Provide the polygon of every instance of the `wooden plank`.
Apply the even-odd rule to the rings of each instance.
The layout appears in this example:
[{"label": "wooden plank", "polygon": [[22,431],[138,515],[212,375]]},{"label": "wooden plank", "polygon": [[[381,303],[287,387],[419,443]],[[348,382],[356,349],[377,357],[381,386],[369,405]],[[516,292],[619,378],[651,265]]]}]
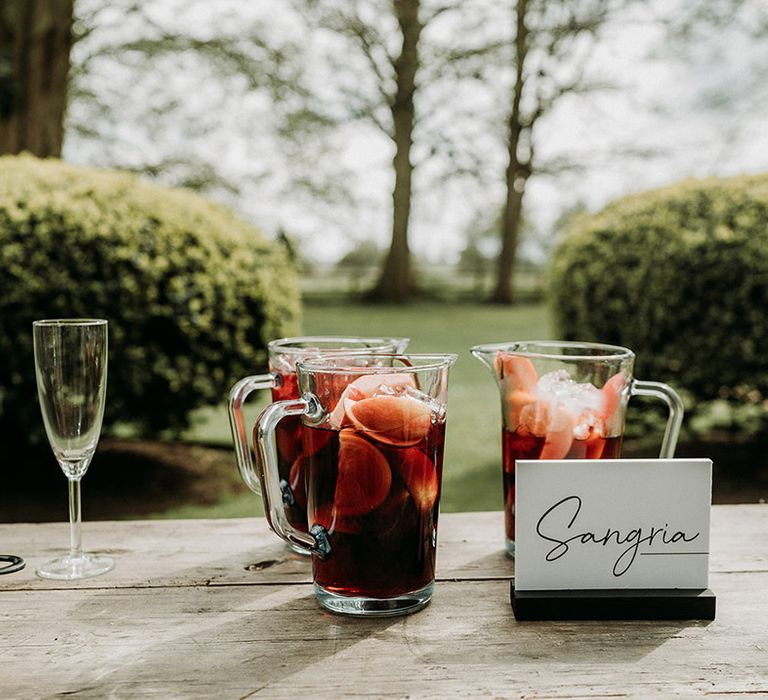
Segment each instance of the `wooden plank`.
[{"label": "wooden plank", "polygon": [[0,577],[0,591],[7,588],[27,588],[34,589],[204,585],[219,579],[235,578],[242,581],[286,583],[311,581],[308,559],[292,553],[270,530],[262,518],[211,520],[174,520],[89,522],[84,524],[83,539],[85,549],[110,554],[116,561],[115,569],[108,574],[79,582],[62,584],[58,582],[40,580],[35,576],[34,569],[44,561],[60,554],[68,542],[68,525],[64,523],[0,525],[0,548],[11,553],[19,553],[27,562],[27,568],[17,574]]},{"label": "wooden plank", "polygon": [[363,620],[332,616],[317,609],[310,585],[237,585],[147,589],[8,591],[0,592],[0,697],[43,697],[71,694],[80,697],[244,697],[258,694],[272,698],[389,696],[444,697],[535,697],[768,694],[768,647],[764,628],[768,613],[768,572],[713,575],[712,586],[718,593],[718,618],[713,622],[515,622],[508,600],[508,582],[501,580],[440,582],[433,603],[423,611],[406,618]]},{"label": "wooden plank", "polygon": [[[76,583],[65,584],[37,579],[33,570],[42,562],[59,554],[68,541],[67,524],[61,523],[0,525],[0,548],[4,552],[19,554],[27,560],[26,570],[0,578],[0,591],[7,589],[101,588],[118,587],[298,583],[311,581],[310,565],[306,558],[291,553],[259,517],[227,520],[176,520],[93,522],[84,524],[84,543],[87,548],[111,554],[116,560],[116,569],[104,576]],[[503,518],[501,512],[443,514],[440,519],[437,564],[437,580],[473,580],[509,578],[514,574],[514,564],[502,551]],[[768,530],[768,505],[713,506],[710,571],[715,572],[740,571],[768,571],[768,548],[765,535]]]},{"label": "wooden plank", "polygon": [[713,506],[711,511],[710,544],[711,556],[710,571],[734,572],[741,571],[768,571],[768,541],[765,536],[768,531],[768,504],[753,504],[749,505]]}]

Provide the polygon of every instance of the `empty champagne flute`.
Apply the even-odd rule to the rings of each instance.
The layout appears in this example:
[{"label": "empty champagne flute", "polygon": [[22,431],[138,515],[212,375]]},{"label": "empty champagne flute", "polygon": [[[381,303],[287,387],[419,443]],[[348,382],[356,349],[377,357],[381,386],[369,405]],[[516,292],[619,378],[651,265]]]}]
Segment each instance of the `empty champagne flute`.
[{"label": "empty champagne flute", "polygon": [[39,577],[62,580],[73,580],[102,574],[112,569],[114,565],[112,558],[83,552],[81,544],[81,515],[80,482],[87,470],[96,448],[100,433],[105,405],[107,367],[107,321],[100,319],[54,319],[34,321],[33,326],[33,340],[38,396],[48,439],[57,460],[69,483],[70,550],[68,554],[43,564],[37,571]]}]

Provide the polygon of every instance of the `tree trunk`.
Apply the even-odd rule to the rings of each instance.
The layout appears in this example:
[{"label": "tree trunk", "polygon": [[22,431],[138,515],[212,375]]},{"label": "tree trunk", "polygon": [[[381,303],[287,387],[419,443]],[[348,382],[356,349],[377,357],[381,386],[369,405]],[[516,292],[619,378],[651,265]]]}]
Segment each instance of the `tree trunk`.
[{"label": "tree trunk", "polygon": [[419,64],[418,45],[422,28],[419,18],[419,0],[393,0],[403,39],[401,54],[394,62],[396,81],[396,93],[391,107],[394,129],[395,154],[393,160],[395,179],[393,194],[393,218],[391,246],[376,284],[367,296],[373,300],[405,304],[412,296],[414,287],[408,241],[408,234],[412,194],[412,171],[411,152],[415,119],[414,98],[416,87],[416,74]]},{"label": "tree trunk", "polygon": [[0,0],[0,154],[14,154],[25,150],[41,157],[59,157],[61,152],[72,39],[73,0]]},{"label": "tree trunk", "polygon": [[516,260],[524,191],[518,192],[514,183],[518,178],[514,175],[508,175],[507,188],[507,194],[501,231],[502,245],[497,264],[497,276],[493,294],[491,300],[496,303],[505,304],[512,304],[514,300],[514,269]]},{"label": "tree trunk", "polygon": [[496,281],[491,301],[503,304],[511,304],[514,300],[513,274],[516,260],[525,184],[530,173],[530,162],[520,162],[520,144],[524,129],[531,127],[524,125],[520,106],[525,79],[524,68],[528,50],[528,31],[526,23],[527,0],[517,0],[515,44],[516,62],[516,78],[512,104],[508,125],[508,163],[505,175],[506,197],[501,226],[501,250],[498,258]]}]

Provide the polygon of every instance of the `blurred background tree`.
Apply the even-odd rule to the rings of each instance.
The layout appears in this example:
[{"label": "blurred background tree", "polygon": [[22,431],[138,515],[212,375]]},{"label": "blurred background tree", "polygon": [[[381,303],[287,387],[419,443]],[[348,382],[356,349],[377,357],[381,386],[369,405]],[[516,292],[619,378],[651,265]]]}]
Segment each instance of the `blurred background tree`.
[{"label": "blurred background tree", "polygon": [[564,167],[563,163],[544,163],[537,159],[534,136],[537,124],[565,97],[584,94],[607,86],[587,74],[588,61],[600,31],[618,10],[627,4],[613,0],[517,0],[510,5],[514,15],[512,38],[514,81],[510,91],[510,105],[507,114],[507,143],[508,161],[504,177],[506,193],[500,230],[501,246],[498,259],[496,280],[491,299],[496,303],[509,304],[514,300],[514,273],[526,185],[531,176]]},{"label": "blurred background tree", "polygon": [[41,157],[60,156],[64,132],[64,117],[67,104],[74,0],[0,0],[0,154],[12,154],[27,151]]},{"label": "blurred background tree", "polygon": [[[293,109],[292,96],[308,92],[301,79],[305,68],[298,45],[289,37],[276,38],[261,18],[213,11],[204,19],[208,3],[195,0],[176,9],[172,3],[144,3],[128,0],[106,3],[96,0],[78,1],[75,28],[77,43],[73,58],[71,96],[72,107],[66,124],[73,141],[85,147],[99,143],[98,164],[144,174],[165,184],[189,188],[233,204],[243,197],[243,186],[262,183],[268,166],[259,150],[261,140],[284,147],[299,144],[287,154],[297,165],[305,165],[300,146],[302,136],[315,128],[307,122],[324,120],[319,109]],[[227,149],[217,137],[222,115],[243,112],[240,96],[248,96],[256,106],[255,113],[262,118],[252,150],[242,153],[243,165],[236,174],[222,162],[222,151]],[[312,178],[310,169],[298,167],[291,175],[291,188],[336,201],[344,200],[329,179]],[[122,87],[103,78],[116,73],[129,75],[134,97],[126,95]],[[238,122],[229,137],[244,129],[253,134],[253,123]],[[195,98],[201,84],[208,88],[198,102]],[[234,103],[228,98],[235,93],[239,98]],[[205,140],[211,138],[211,147],[205,148]],[[197,14],[200,20],[188,21]]]},{"label": "blurred background tree", "polygon": [[[409,241],[415,170],[436,154],[451,151],[439,142],[446,137],[444,132],[434,130],[434,124],[444,118],[449,105],[435,96],[446,89],[446,82],[458,82],[476,72],[476,64],[498,47],[477,40],[478,19],[488,5],[481,2],[440,2],[416,0],[394,0],[390,3],[352,2],[317,2],[313,0],[298,0],[294,3],[303,11],[309,25],[326,30],[346,40],[326,56],[338,88],[338,98],[345,111],[341,121],[366,121],[389,141],[393,174],[390,245],[376,282],[366,293],[367,300],[401,303],[409,301],[416,291]],[[456,17],[466,24],[464,33],[446,38],[441,27]]]},{"label": "blurred background tree", "polygon": [[[421,61],[421,39],[423,30],[430,19],[423,17],[420,0],[395,0],[390,4],[361,6],[357,3],[306,2],[308,17],[322,28],[328,29],[347,39],[351,49],[359,53],[368,67],[367,73],[374,79],[367,81],[373,88],[368,93],[360,89],[346,93],[354,119],[366,119],[382,131],[394,144],[394,185],[392,195],[392,234],[390,247],[377,282],[368,295],[371,300],[405,302],[413,295],[414,285],[408,237],[412,196],[412,151],[416,118],[417,75]],[[360,81],[362,76],[357,72],[353,80]],[[399,37],[396,43],[391,36]]]}]

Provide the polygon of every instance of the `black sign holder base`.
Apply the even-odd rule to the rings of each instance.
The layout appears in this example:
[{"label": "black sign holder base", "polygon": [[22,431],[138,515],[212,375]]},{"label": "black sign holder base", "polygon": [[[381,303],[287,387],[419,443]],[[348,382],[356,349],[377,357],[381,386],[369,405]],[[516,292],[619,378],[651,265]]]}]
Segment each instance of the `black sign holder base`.
[{"label": "black sign holder base", "polygon": [[511,604],[517,621],[550,620],[715,620],[716,598],[711,589],[663,589],[571,590],[519,591],[514,588],[514,578],[511,582]]}]

